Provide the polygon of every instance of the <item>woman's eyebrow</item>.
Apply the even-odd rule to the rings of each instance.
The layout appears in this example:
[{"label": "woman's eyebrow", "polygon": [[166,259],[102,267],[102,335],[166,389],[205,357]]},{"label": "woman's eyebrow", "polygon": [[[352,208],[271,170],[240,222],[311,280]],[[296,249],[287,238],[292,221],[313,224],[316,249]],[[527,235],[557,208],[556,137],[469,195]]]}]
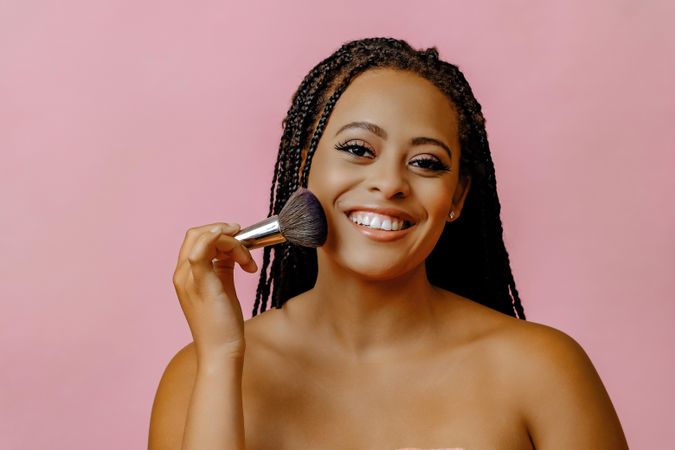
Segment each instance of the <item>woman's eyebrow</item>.
[{"label": "woman's eyebrow", "polygon": [[[377,125],[366,121],[360,121],[356,122],[351,122],[343,126],[336,132],[335,136],[348,129],[355,128],[360,129],[364,129],[378,136],[383,139],[387,140],[387,135],[386,131]],[[452,152],[447,145],[438,139],[427,137],[416,137],[411,139],[411,145],[427,145],[429,144],[438,146],[444,149],[448,154],[451,159],[452,157]]]},{"label": "woman's eyebrow", "polygon": [[336,136],[343,131],[351,128],[355,128],[364,129],[382,138],[383,139],[387,139],[387,135],[386,131],[377,125],[369,122],[363,121],[357,122],[352,122],[345,125],[339,129],[335,135]]}]

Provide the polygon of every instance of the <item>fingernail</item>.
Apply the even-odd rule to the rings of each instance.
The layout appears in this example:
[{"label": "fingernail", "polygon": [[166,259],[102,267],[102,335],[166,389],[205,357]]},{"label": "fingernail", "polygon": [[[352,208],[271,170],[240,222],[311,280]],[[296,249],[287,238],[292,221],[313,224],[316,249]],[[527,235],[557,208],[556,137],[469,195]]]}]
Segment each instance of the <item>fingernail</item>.
[{"label": "fingernail", "polygon": [[215,234],[215,233],[219,233],[221,230],[221,226],[219,225],[216,226],[210,229],[211,232]]}]

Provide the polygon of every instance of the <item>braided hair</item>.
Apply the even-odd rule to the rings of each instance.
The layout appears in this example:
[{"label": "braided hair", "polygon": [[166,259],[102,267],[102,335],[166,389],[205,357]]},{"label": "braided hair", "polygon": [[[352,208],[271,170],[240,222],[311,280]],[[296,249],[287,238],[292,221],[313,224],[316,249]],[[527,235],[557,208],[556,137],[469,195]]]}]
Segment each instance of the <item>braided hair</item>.
[{"label": "braided hair", "polygon": [[[471,175],[471,185],[460,217],[451,223],[447,223],[437,243],[425,262],[428,280],[431,284],[453,292],[508,315],[525,320],[524,311],[514,281],[507,252],[503,241],[495,174],[488,143],[484,117],[468,83],[457,66],[441,60],[435,47],[416,51],[404,40],[378,37],[351,41],[344,44],[335,52],[315,66],[306,76],[293,96],[291,106],[282,122],[283,131],[271,186],[268,215],[278,214],[289,198],[299,187],[306,187],[312,159],[329,117],[338,99],[355,77],[369,69],[389,68],[412,72],[432,82],[453,104],[458,114],[460,146],[460,170],[464,176]],[[263,260],[252,316],[265,311],[271,293],[271,307],[280,308],[288,299],[313,288],[318,273],[316,249],[301,247],[286,242],[263,248]]]}]

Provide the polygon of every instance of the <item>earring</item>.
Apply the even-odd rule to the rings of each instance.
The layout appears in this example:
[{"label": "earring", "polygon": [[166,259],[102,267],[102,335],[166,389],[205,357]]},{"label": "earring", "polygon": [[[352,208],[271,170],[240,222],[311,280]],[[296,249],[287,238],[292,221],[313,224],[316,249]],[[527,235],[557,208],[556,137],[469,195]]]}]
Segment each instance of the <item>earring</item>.
[{"label": "earring", "polygon": [[454,211],[451,211],[449,214],[450,219],[454,219],[454,215],[455,215]]}]

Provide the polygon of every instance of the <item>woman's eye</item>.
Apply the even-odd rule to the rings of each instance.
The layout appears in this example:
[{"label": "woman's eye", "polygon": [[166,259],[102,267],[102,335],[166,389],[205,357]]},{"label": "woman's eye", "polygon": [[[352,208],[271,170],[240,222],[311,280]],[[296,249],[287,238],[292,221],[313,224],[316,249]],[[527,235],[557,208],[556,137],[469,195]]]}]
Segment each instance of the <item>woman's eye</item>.
[{"label": "woman's eye", "polygon": [[435,171],[449,171],[449,167],[445,164],[439,160],[435,158],[418,158],[420,159],[412,160],[411,164],[417,163],[419,165],[415,166],[425,169]]},{"label": "woman's eye", "polygon": [[374,154],[371,150],[362,145],[357,144],[353,143],[341,143],[334,146],[337,150],[346,152],[355,156],[363,157],[367,153]]},{"label": "woman's eye", "polygon": [[[441,161],[435,157],[421,157],[410,162],[415,167],[434,172],[450,171],[449,167]],[[367,157],[371,160],[374,156],[374,152],[363,145],[357,144],[353,142],[348,142],[340,143],[335,146],[337,150],[345,152],[356,157]],[[372,156],[365,156],[369,154]]]}]

